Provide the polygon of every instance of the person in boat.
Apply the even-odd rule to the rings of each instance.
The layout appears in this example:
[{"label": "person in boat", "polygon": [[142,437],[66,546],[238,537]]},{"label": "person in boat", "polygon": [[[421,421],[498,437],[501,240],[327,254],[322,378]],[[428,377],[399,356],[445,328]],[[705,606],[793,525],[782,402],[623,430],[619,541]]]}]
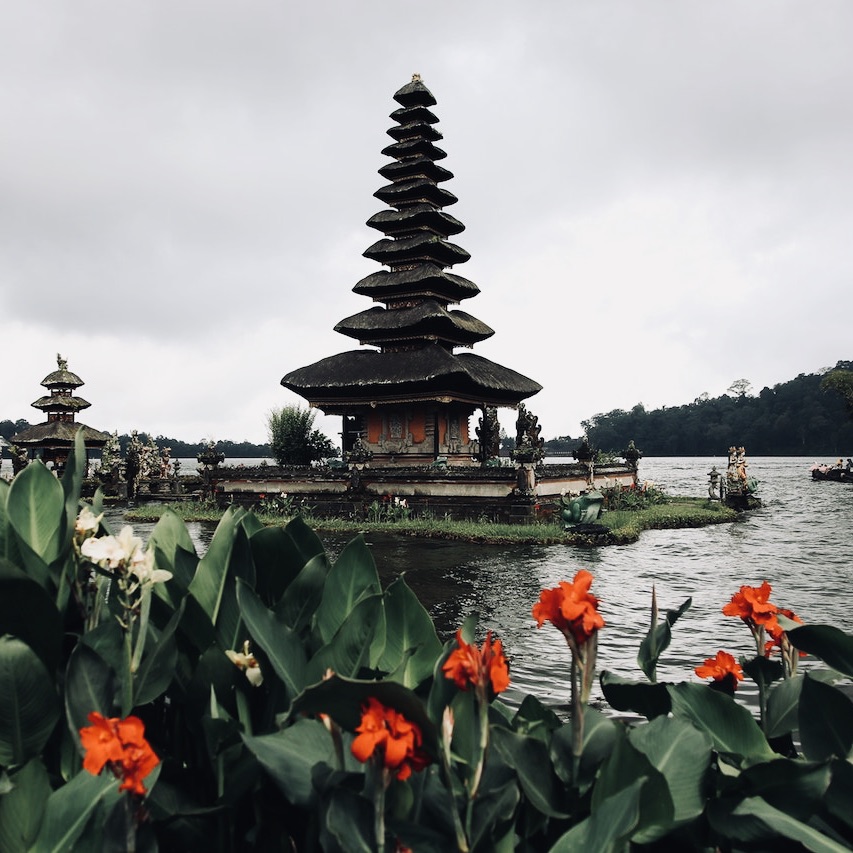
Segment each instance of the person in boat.
[{"label": "person in boat", "polygon": [[841,470],[844,466],[843,458],[839,457],[835,467]]},{"label": "person in boat", "polygon": [[853,469],[853,462],[851,458],[847,458],[845,468],[846,471],[849,472]]}]

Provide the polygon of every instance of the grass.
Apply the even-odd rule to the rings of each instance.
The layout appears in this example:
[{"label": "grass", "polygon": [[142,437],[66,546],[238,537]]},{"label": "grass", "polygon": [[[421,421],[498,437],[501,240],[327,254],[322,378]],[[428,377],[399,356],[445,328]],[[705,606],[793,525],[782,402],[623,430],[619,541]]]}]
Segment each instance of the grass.
[{"label": "grass", "polygon": [[[413,518],[396,521],[371,521],[303,516],[316,531],[348,533],[377,532],[416,537],[450,539],[493,544],[559,544],[582,545],[627,544],[636,541],[643,530],[702,527],[711,524],[731,522],[738,514],[727,507],[699,498],[670,498],[666,502],[639,510],[624,510],[605,512],[599,522],[608,532],[591,535],[564,531],[561,524],[551,520],[529,525],[514,525],[482,521],[461,521],[427,518]],[[153,503],[137,507],[127,513],[126,518],[132,521],[156,522],[168,507],[185,521],[219,522],[223,511],[211,505],[192,502],[177,502],[166,505]],[[259,511],[255,513],[263,524],[270,526],[285,524],[290,517]]]}]

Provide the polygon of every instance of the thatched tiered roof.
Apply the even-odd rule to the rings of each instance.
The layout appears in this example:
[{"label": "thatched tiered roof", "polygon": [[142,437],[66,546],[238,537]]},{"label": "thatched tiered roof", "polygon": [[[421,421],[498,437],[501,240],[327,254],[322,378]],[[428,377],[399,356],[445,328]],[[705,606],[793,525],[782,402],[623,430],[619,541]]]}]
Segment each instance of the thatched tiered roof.
[{"label": "thatched tiered roof", "polygon": [[467,251],[446,238],[464,231],[463,223],[443,210],[458,199],[440,185],[454,176],[435,162],[447,156],[436,144],[443,136],[434,126],[438,120],[430,109],[437,101],[417,76],[393,96],[401,106],[390,115],[397,124],[387,131],[394,141],[381,152],[395,160],[378,171],[391,182],[373,194],[392,208],[372,215],[367,224],[385,235],[366,250],[363,255],[388,267],[359,281],[353,290],[383,304],[339,321],[336,331],[380,349],[345,352],[286,374],[281,383],[327,412],[348,412],[359,405],[419,401],[462,401],[476,405],[514,405],[541,390],[539,383],[479,356],[454,354],[454,347],[468,347],[493,335],[493,329],[468,313],[450,309],[451,305],[476,295],[480,289],[472,282],[447,270],[470,259]]}]

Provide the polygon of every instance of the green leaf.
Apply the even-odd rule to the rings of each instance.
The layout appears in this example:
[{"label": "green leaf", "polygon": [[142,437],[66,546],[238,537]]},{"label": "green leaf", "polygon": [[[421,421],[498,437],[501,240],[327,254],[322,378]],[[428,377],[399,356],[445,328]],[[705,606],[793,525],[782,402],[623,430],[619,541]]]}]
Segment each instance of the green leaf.
[{"label": "green leaf", "polygon": [[309,661],[308,676],[311,681],[319,681],[328,669],[345,677],[357,677],[368,664],[370,647],[383,614],[383,599],[381,593],[359,600],[330,642],[317,651]]},{"label": "green leaf", "polygon": [[795,730],[798,726],[798,719],[797,715],[803,680],[802,675],[792,678],[784,679],[772,688],[768,695],[765,728],[767,738],[778,738]]},{"label": "green leaf", "polygon": [[816,656],[824,661],[831,667],[849,677],[853,677],[853,636],[831,625],[804,625],[787,632],[787,636],[794,647],[800,650]]},{"label": "green leaf", "polygon": [[698,729],[707,733],[711,738],[715,749],[719,752],[750,759],[771,758],[775,756],[759,726],[749,711],[729,696],[709,689],[705,685],[683,683],[666,686],[672,702],[673,716],[687,719]]},{"label": "green leaf", "polygon": [[559,838],[551,848],[550,853],[584,853],[594,851],[598,853],[621,853],[634,833],[640,820],[640,798],[643,787],[647,780],[642,776],[614,794],[601,801],[591,815]]},{"label": "green leaf", "polygon": [[750,842],[757,841],[772,841],[781,837],[797,842],[806,849],[818,853],[839,853],[850,850],[847,846],[842,845],[810,826],[771,806],[760,797],[749,797],[740,802],[736,807],[726,813],[716,809],[709,810],[709,814],[712,818],[712,826],[725,837],[738,841]]},{"label": "green leaf", "polygon": [[538,737],[547,743],[550,738],[551,733],[561,728],[562,722],[553,710],[545,705],[535,696],[527,694],[512,719],[512,726],[515,731],[525,735]]},{"label": "green leaf", "polygon": [[195,547],[184,522],[173,510],[166,508],[149,537],[148,546],[156,548],[158,568],[171,571],[173,575],[173,581],[182,592],[187,590],[193,578],[198,562]]},{"label": "green leaf", "polygon": [[431,676],[437,659],[441,655],[442,647],[431,618],[401,576],[386,589],[384,604],[385,608],[386,630],[385,648],[378,664],[379,669],[393,674],[393,678],[410,687],[415,687]]},{"label": "green leaf", "polygon": [[[374,853],[379,848],[375,842],[371,804],[364,798],[344,788],[332,789],[322,813],[320,836],[321,849],[331,851],[345,851],[345,853]],[[389,849],[386,843],[384,849]]]},{"label": "green leaf", "polygon": [[22,764],[40,753],[52,732],[60,713],[59,702],[50,676],[41,660],[31,648],[21,640],[5,635],[0,638],[0,765]]},{"label": "green leaf", "polygon": [[594,815],[605,801],[637,780],[645,780],[640,797],[640,818],[631,839],[638,843],[647,843],[657,840],[669,832],[674,827],[674,808],[668,785],[662,773],[657,770],[646,755],[635,747],[626,739],[618,738],[613,750],[600,769],[599,776],[592,793],[591,809]]},{"label": "green leaf", "polygon": [[322,598],[324,583],[329,570],[328,557],[323,553],[312,558],[306,563],[297,576],[288,586],[276,607],[276,612],[289,627],[295,631],[300,631],[310,623]]},{"label": "green leaf", "polygon": [[317,610],[316,617],[317,630],[323,643],[328,643],[347,619],[355,606],[366,597],[381,594],[381,587],[374,560],[361,535],[357,535],[343,550],[327,575],[320,605]]},{"label": "green leaf", "polygon": [[0,558],[7,558],[10,562],[15,563],[20,559],[14,533],[8,518],[7,505],[8,505],[9,483],[4,479],[0,478]]},{"label": "green leaf", "polygon": [[824,763],[817,764],[800,760],[777,757],[773,760],[748,767],[740,775],[741,790],[752,796],[759,796],[774,807],[799,820],[809,821],[811,817],[821,811],[821,801],[829,787],[831,776],[830,766]]},{"label": "green leaf", "polygon": [[144,654],[140,667],[134,678],[134,705],[145,705],[160,696],[168,687],[174,677],[177,658],[177,647],[175,632],[183,615],[186,600],[184,599],[161,633],[149,622]]},{"label": "green leaf", "polygon": [[806,674],[804,678],[798,711],[800,739],[805,756],[812,760],[824,760],[833,756],[847,759],[853,746],[853,702],[838,689],[811,678]]},{"label": "green leaf", "polygon": [[497,828],[512,820],[513,814],[520,801],[520,794],[518,786],[514,779],[510,779],[500,787],[490,787],[486,790],[481,789],[478,793],[474,805],[471,838],[471,844],[473,849],[494,849],[494,833]]},{"label": "green leaf", "polygon": [[710,738],[687,721],[665,717],[658,717],[647,724],[630,729],[628,735],[630,743],[647,757],[652,766],[665,778],[673,805],[673,820],[677,823],[689,820],[701,814],[705,804],[704,782],[712,757]]},{"label": "green leaf", "polygon": [[66,676],[65,703],[68,727],[77,742],[79,729],[89,725],[88,714],[95,711],[109,718],[113,714],[116,691],[116,677],[110,666],[89,646],[79,643],[73,650],[69,659]]},{"label": "green leaf", "polygon": [[742,659],[742,667],[745,674],[758,684],[763,683],[767,688],[774,682],[780,680],[784,677],[784,671],[781,661],[777,660],[770,660],[762,655],[758,655],[750,659]]},{"label": "green leaf", "polygon": [[288,523],[284,528],[292,543],[292,557],[288,554],[288,560],[292,559],[300,566],[304,566],[312,559],[325,553],[323,544],[312,528],[307,525],[301,516],[297,516]]},{"label": "green leaf", "polygon": [[43,820],[33,849],[43,853],[65,853],[74,849],[75,843],[83,833],[87,824],[101,802],[104,801],[111,806],[119,798],[118,783],[114,776],[108,772],[96,777],[86,771],[82,771],[67,783],[51,794],[47,801]]},{"label": "green leaf", "polygon": [[44,563],[50,566],[60,555],[65,533],[65,498],[62,486],[58,480],[39,460],[25,467],[15,478],[9,490],[7,509],[8,518],[18,538]]},{"label": "green leaf", "polygon": [[59,665],[62,639],[62,621],[51,597],[40,583],[4,559],[0,557],[0,635],[7,634],[19,637],[39,656],[52,678]]},{"label": "green leaf", "polygon": [[292,726],[273,734],[254,737],[243,735],[243,742],[258,760],[288,800],[298,806],[311,806],[317,797],[312,784],[312,768],[320,762],[334,763],[334,748],[331,736],[322,723],[316,720],[297,720]]},{"label": "green leaf", "polygon": [[66,521],[63,533],[63,545],[69,544],[74,532],[76,520],[80,507],[80,499],[83,481],[87,465],[87,456],[81,427],[76,432],[73,445],[70,450],[61,479],[61,484],[64,496]]},{"label": "green leaf", "polygon": [[494,726],[490,728],[490,745],[516,771],[521,787],[533,807],[549,817],[563,818],[569,816],[558,793],[561,789],[551,766],[547,747],[541,740],[521,735]]},{"label": "green leaf", "polygon": [[35,758],[11,774],[12,790],[0,797],[0,850],[4,853],[26,853],[34,841],[41,823],[46,803],[51,791],[48,774],[40,759]]},{"label": "green leaf", "polygon": [[283,527],[266,527],[251,536],[250,543],[257,577],[256,582],[256,590],[266,605],[270,607],[275,605],[281,598],[287,588],[304,566],[301,553],[297,550],[289,533]]},{"label": "green leaf", "polygon": [[667,714],[671,711],[671,701],[665,684],[660,683],[650,684],[643,682],[630,681],[607,671],[602,671],[600,675],[600,684],[605,697],[612,708],[618,711],[626,712],[630,711],[640,714],[648,719]]},{"label": "green leaf", "polygon": [[[583,742],[581,746],[581,756],[577,786],[583,794],[593,783],[601,766],[614,749],[617,739],[624,738],[624,728],[589,705],[584,712]],[[574,784],[573,774],[572,723],[570,722],[553,732],[550,743],[550,753],[555,771],[564,784],[570,785]]]},{"label": "green leaf", "polygon": [[243,580],[237,580],[237,599],[243,620],[256,647],[263,650],[275,672],[285,685],[292,700],[305,688],[307,681],[306,673],[307,663],[304,649],[298,636],[277,618],[275,614],[264,606],[260,599]]},{"label": "green leaf", "polygon": [[[670,644],[672,635],[671,626],[692,606],[692,598],[687,598],[678,609],[667,611],[663,622],[652,626],[642,641],[638,653],[637,661],[640,668],[651,682],[656,682],[656,669],[660,656]],[[656,607],[653,603],[653,615],[656,611]]]}]

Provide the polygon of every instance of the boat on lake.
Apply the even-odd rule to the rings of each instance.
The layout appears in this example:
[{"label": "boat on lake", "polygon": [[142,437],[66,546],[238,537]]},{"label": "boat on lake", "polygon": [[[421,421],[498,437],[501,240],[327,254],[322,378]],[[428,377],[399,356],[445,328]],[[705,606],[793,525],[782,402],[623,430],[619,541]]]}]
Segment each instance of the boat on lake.
[{"label": "boat on lake", "polygon": [[835,466],[823,465],[814,465],[811,469],[811,473],[814,480],[825,480],[839,482],[853,482],[853,464],[848,457],[846,466],[841,464],[841,459]]}]

